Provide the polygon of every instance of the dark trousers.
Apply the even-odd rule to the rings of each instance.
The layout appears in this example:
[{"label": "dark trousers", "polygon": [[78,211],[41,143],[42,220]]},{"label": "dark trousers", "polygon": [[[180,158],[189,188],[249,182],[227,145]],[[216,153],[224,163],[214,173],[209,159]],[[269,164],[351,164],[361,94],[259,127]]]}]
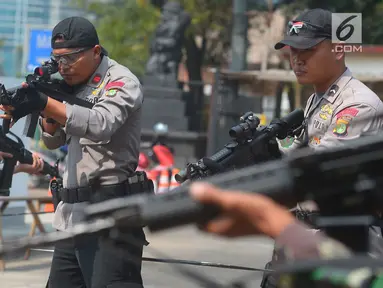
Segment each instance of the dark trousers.
[{"label": "dark trousers", "polygon": [[143,246],[145,242],[145,236],[143,230],[142,228],[126,231],[122,241],[112,241],[106,237],[90,235],[73,239],[73,240],[56,244],[53,256],[48,288],[137,288],[143,288],[141,273]]}]

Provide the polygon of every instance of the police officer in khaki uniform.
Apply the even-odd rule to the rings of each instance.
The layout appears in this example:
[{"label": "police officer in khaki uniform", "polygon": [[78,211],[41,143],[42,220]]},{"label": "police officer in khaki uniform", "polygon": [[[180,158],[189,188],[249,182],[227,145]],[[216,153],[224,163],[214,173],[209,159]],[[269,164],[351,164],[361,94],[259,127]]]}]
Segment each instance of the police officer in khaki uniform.
[{"label": "police officer in khaki uniform", "polygon": [[[59,72],[63,78],[66,90],[78,97],[96,104],[91,109],[59,102],[45,95],[34,95],[41,98],[39,106],[44,117],[41,122],[42,138],[48,149],[56,149],[68,143],[68,160],[63,180],[63,188],[59,190],[59,201],[54,216],[53,225],[55,229],[65,231],[80,221],[83,208],[89,202],[98,202],[117,197],[121,197],[152,190],[152,183],[146,179],[145,174],[136,172],[140,146],[141,112],[143,97],[140,83],[136,76],[127,68],[110,59],[105,49],[100,46],[96,30],[88,20],[80,17],[70,17],[57,24],[52,32],[52,58],[59,63]],[[146,243],[145,236],[142,228],[132,228],[123,232],[124,237],[123,246],[102,237],[92,236],[76,238],[69,242],[59,243],[55,246],[48,287],[55,288],[71,288],[142,287],[141,268],[143,247]],[[98,177],[97,186],[92,182]]]},{"label": "police officer in khaki uniform", "polygon": [[[340,145],[345,141],[354,139],[367,134],[377,133],[383,126],[383,117],[376,117],[383,114],[383,103],[376,94],[361,82],[353,77],[351,72],[345,65],[345,53],[335,51],[343,51],[342,44],[332,43],[332,23],[332,13],[326,10],[314,9],[304,13],[288,24],[287,33],[284,39],[275,45],[275,49],[280,49],[286,46],[290,46],[290,57],[291,65],[299,83],[305,85],[313,85],[315,93],[309,98],[305,110],[306,128],[289,149],[298,147],[305,143],[315,149],[324,149]],[[364,118],[370,118],[365,121],[357,121]]]},{"label": "police officer in khaki uniform", "polygon": [[[361,82],[353,77],[351,71],[346,67],[344,73],[324,92],[315,92],[308,100],[305,110],[306,125],[306,130],[303,130],[300,136],[295,138],[294,142],[288,150],[284,150],[287,154],[294,149],[300,147],[306,143],[315,150],[319,150],[340,145],[345,141],[354,139],[364,135],[369,135],[378,132],[383,126],[383,118],[378,116],[383,114],[383,106],[382,102],[376,94]],[[363,120],[357,121],[360,119],[367,119]]]},{"label": "police officer in khaki uniform", "polygon": [[[383,104],[377,95],[361,82],[353,77],[351,71],[346,67],[345,60],[346,55],[343,51],[341,43],[332,43],[332,12],[321,9],[312,9],[301,14],[293,21],[289,22],[284,39],[275,45],[275,49],[280,49],[286,46],[290,47],[290,63],[299,83],[303,85],[313,85],[314,93],[309,99],[305,111],[305,124],[300,135],[294,139],[290,147],[280,147],[280,150],[286,154],[291,154],[297,147],[308,146],[316,150],[326,149],[340,145],[347,141],[355,139],[364,135],[370,135],[381,131],[383,127],[383,118],[378,116],[383,114]],[[314,203],[303,203],[298,205],[298,209],[312,210],[316,208]],[[264,281],[261,287],[274,287],[275,283]],[[366,118],[369,120],[359,121]]]},{"label": "police officer in khaki uniform", "polygon": [[[345,141],[354,139],[364,135],[376,133],[383,128],[383,118],[378,116],[383,114],[383,106],[382,102],[377,95],[361,82],[353,77],[351,71],[346,68],[345,72],[323,93],[319,92],[315,92],[308,100],[305,110],[306,126],[306,131],[302,131],[301,135],[295,139],[293,144],[288,151],[301,146],[305,143],[316,150],[319,150],[340,145]],[[369,119],[364,121],[358,121],[358,119]]]}]

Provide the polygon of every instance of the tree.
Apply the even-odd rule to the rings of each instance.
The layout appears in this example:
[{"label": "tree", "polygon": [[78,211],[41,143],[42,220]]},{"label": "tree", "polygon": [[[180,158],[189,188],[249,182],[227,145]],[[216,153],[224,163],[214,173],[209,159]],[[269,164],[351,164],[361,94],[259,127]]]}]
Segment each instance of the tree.
[{"label": "tree", "polygon": [[296,0],[294,3],[284,6],[284,10],[287,16],[291,17],[304,9],[322,8],[337,13],[362,13],[362,27],[363,43],[368,44],[383,44],[383,2],[379,0],[307,0]]},{"label": "tree", "polygon": [[191,14],[192,19],[192,23],[186,33],[185,38],[186,64],[190,81],[202,81],[202,77],[201,70],[204,65],[218,66],[228,61],[228,53],[230,45],[232,5],[232,0],[180,0],[179,2],[184,6],[185,10]]},{"label": "tree", "polygon": [[[145,64],[148,58],[149,48],[149,40],[159,22],[160,6],[166,1],[132,0],[119,0],[109,1],[107,5],[100,0],[95,0],[91,2],[83,0],[77,0],[78,4],[96,16],[96,24],[100,39],[114,59],[127,66],[140,76],[144,71]],[[213,65],[219,65],[227,60],[227,52],[230,45],[231,7],[232,0],[178,0],[192,16],[192,23],[186,33],[185,38],[185,49],[186,63],[190,81],[202,81],[201,69],[204,64]]]},{"label": "tree", "polygon": [[[130,68],[137,76],[142,76],[149,54],[150,40],[159,21],[160,9],[166,1],[162,0],[110,0],[107,5],[100,0],[87,1],[83,0],[77,0],[80,5],[91,13],[95,15],[98,33],[103,45],[109,50],[111,57]],[[231,39],[232,0],[178,0],[183,6],[185,10],[191,14],[192,22],[185,34],[184,51],[185,61],[189,77],[189,81],[202,83],[202,65],[210,65],[219,66],[228,61],[228,55]],[[201,111],[204,103],[203,85],[190,85],[190,96],[195,111]],[[196,123],[191,129],[196,131],[200,130],[200,123]]]},{"label": "tree", "polygon": [[93,1],[89,3],[85,0],[81,0],[76,3],[95,16],[95,25],[97,29],[101,44],[107,49],[110,55],[120,63],[132,70],[132,72],[139,76],[143,74],[146,61],[147,61],[149,52],[149,40],[159,20],[160,15],[160,11],[153,6],[149,5],[143,5],[141,1],[127,0],[118,0],[110,1],[106,4],[101,1]]}]

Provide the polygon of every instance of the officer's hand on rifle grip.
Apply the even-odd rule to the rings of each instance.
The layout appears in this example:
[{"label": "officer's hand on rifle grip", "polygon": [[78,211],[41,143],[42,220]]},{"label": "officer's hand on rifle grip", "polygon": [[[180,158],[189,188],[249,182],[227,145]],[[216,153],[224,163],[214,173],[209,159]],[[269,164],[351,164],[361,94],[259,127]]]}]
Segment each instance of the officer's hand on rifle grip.
[{"label": "officer's hand on rifle grip", "polygon": [[11,113],[12,113],[13,110],[14,112],[14,107],[5,105],[0,105],[0,110],[4,111],[5,113],[4,115],[0,115],[2,119],[11,119],[12,117]]},{"label": "officer's hand on rifle grip", "polygon": [[0,110],[4,111],[4,114],[0,115],[0,118],[3,119],[3,133],[8,133],[9,128],[11,128],[13,124],[11,121],[12,121],[12,116],[11,114],[14,109],[13,107],[4,105],[0,105]]},{"label": "officer's hand on rifle grip", "polygon": [[[3,106],[2,109],[4,111],[8,114],[11,114],[11,118],[13,123],[17,122],[20,119],[33,112],[41,111],[45,109],[48,99],[46,95],[42,93],[38,93],[33,87],[23,83],[22,86],[24,87],[17,89],[14,95],[10,101],[10,106]],[[10,119],[9,116],[4,116],[3,119]]]},{"label": "officer's hand on rifle grip", "polygon": [[0,161],[3,161],[5,157],[6,158],[12,158],[13,156],[12,154],[0,151]]},{"label": "officer's hand on rifle grip", "polygon": [[33,112],[39,112],[44,110],[46,106],[48,101],[48,97],[44,94],[39,92],[31,86],[25,86],[24,84],[24,88],[20,89],[21,99],[20,103],[16,103],[15,107],[16,109],[11,113],[15,121]]}]

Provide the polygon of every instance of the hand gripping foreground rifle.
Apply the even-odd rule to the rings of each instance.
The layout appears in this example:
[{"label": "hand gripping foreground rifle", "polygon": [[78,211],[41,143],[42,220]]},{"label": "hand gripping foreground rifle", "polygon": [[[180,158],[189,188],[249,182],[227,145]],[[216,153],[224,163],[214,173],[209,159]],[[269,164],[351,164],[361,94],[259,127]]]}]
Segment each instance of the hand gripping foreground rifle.
[{"label": "hand gripping foreground rifle", "polygon": [[[26,83],[30,86],[35,88],[38,92],[43,93],[56,100],[61,102],[65,101],[73,105],[77,105],[89,108],[92,108],[95,104],[76,97],[71,93],[70,88],[65,85],[61,80],[51,78],[52,75],[58,72],[58,64],[53,60],[49,60],[40,67],[35,68],[34,73],[26,76]],[[18,89],[22,89],[22,86],[15,87],[7,90],[3,84],[0,84],[0,105],[12,105],[13,103],[17,103],[17,93]],[[39,112],[34,112],[27,116],[24,133],[28,137],[32,137],[33,139],[39,116]],[[10,120],[3,119],[3,131],[5,134],[9,132]]]},{"label": "hand gripping foreground rifle", "polygon": [[[1,133],[0,134],[0,151],[9,153],[14,156],[11,158],[5,158],[3,168],[0,173],[0,196],[10,196],[10,188],[12,184],[13,174],[14,168],[18,160],[22,164],[33,164],[33,159],[32,154],[29,150],[25,149],[24,145],[22,141],[18,136],[11,132],[8,133],[16,139],[16,141]],[[52,177],[60,178],[58,170],[58,161],[54,167],[44,161],[44,165],[41,173],[45,175],[49,175]]]},{"label": "hand gripping foreground rifle", "polygon": [[275,138],[284,139],[289,136],[293,136],[300,132],[302,127],[302,123],[304,119],[304,111],[301,109],[297,109],[280,119],[275,119],[271,121],[270,125],[259,127],[260,121],[253,112],[248,112],[240,118],[242,123],[231,128],[229,132],[230,136],[233,140],[224,146],[225,147],[209,158],[204,158],[195,163],[189,163],[186,168],[174,176],[178,183],[182,183],[188,180],[195,180],[204,178],[225,170],[240,168],[271,160],[280,158],[280,153],[276,142],[272,143]]}]

